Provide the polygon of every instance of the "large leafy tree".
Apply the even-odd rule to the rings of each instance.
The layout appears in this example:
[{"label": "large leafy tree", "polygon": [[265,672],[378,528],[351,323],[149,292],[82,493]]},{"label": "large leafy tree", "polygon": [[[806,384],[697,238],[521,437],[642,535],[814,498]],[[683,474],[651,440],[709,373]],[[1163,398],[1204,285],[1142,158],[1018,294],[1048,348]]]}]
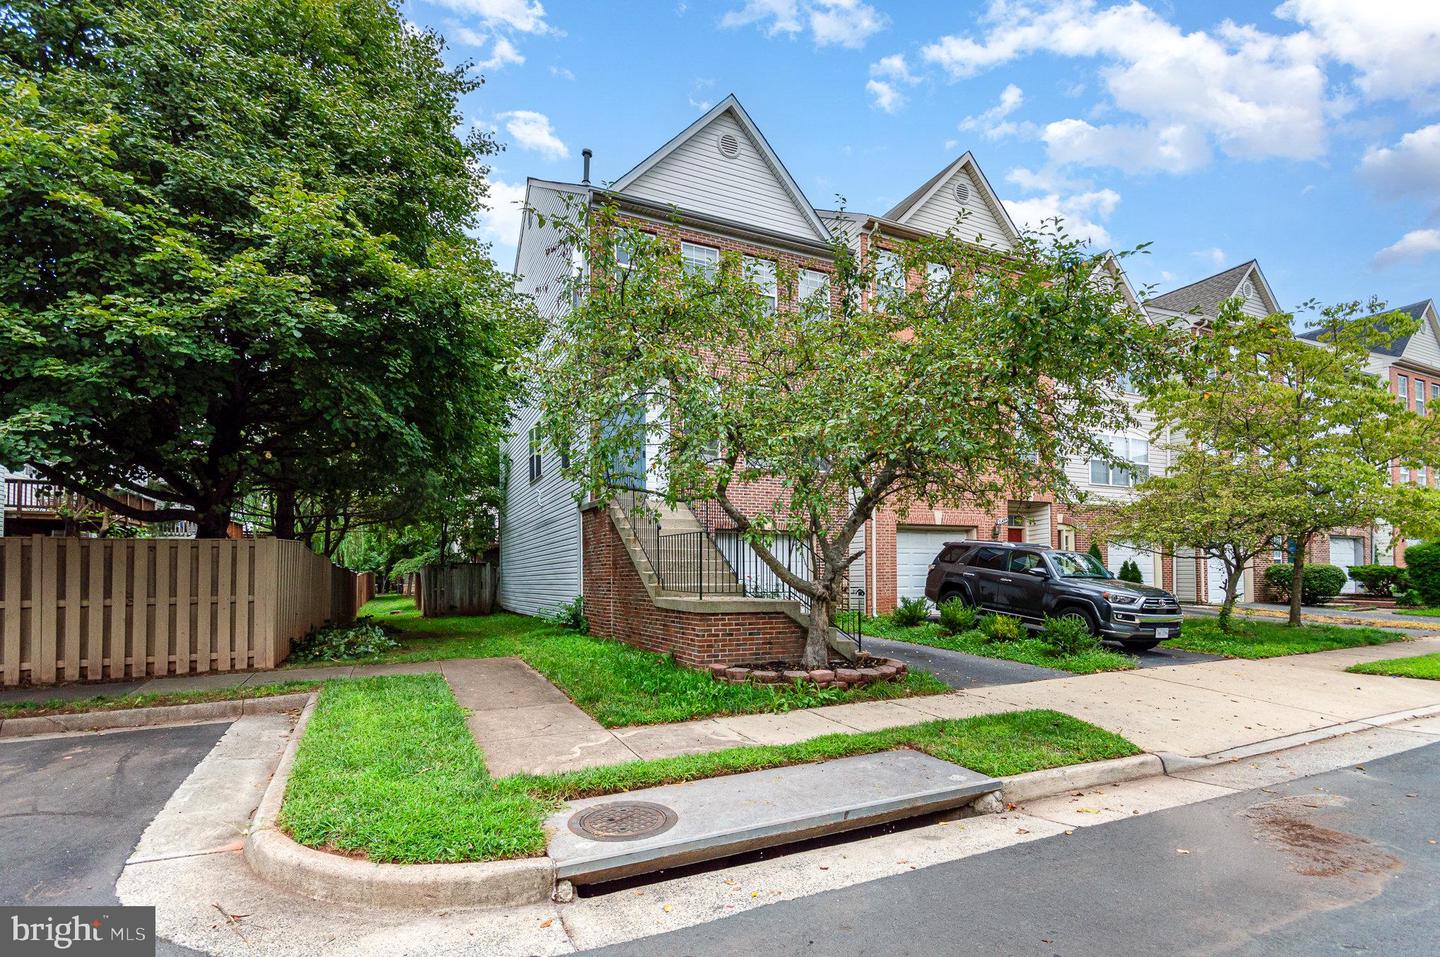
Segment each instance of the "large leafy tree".
[{"label": "large leafy tree", "polygon": [[1152,541],[1192,545],[1225,561],[1228,577],[1222,619],[1227,622],[1243,567],[1274,540],[1288,540],[1296,545],[1289,620],[1301,623],[1301,584],[1307,551],[1316,536],[1331,529],[1388,521],[1418,534],[1429,534],[1440,518],[1440,495],[1435,489],[1397,486],[1390,481],[1394,462],[1417,465],[1440,460],[1440,433],[1436,420],[1405,409],[1367,366],[1370,351],[1416,329],[1414,320],[1400,313],[1382,314],[1378,303],[1347,302],[1319,311],[1315,327],[1322,330],[1319,343],[1292,335],[1292,315],[1250,316],[1233,300],[1191,338],[1184,368],[1187,373],[1162,384],[1147,401],[1160,429],[1179,436],[1176,460],[1167,477],[1146,482],[1134,503],[1120,507],[1118,527],[1126,534]]},{"label": "large leafy tree", "polygon": [[[945,236],[899,248],[904,270],[933,280],[883,298],[874,291],[876,263],[835,244],[830,288],[797,302],[795,276],[779,269],[780,308],[772,308],[743,259],[726,253],[714,273],[691,269],[672,240],[627,227],[610,209],[570,217],[568,243],[590,252],[580,307],[556,319],[537,364],[546,434],[572,455],[569,473],[602,502],[635,480],[635,460],[651,459],[649,489],[670,503],[702,502],[722,511],[780,580],[807,599],[812,611],[803,664],[814,668],[828,659],[826,638],[850,568],[864,553],[856,539],[864,523],[881,505],[982,501],[1065,485],[1064,461],[1071,456],[1112,455],[1100,435],[1129,423],[1129,407],[1110,386],[1125,372],[1147,382],[1164,368],[1167,334],[1123,301],[1121,292],[1097,273],[1098,258],[1057,231],[1026,236],[1005,256]],[[807,573],[793,571],[772,547],[778,533],[812,544],[814,559]],[[767,479],[785,490],[767,503],[753,493]]]},{"label": "large leafy tree", "polygon": [[0,85],[7,104],[0,131],[0,461],[33,463],[44,475],[121,513],[133,511],[107,493],[116,488],[144,491],[173,504],[134,518],[196,520],[202,536],[221,535],[242,495],[261,492],[281,502],[279,532],[292,528],[295,500],[386,500],[384,512],[413,503],[500,440],[526,313],[468,230],[486,196],[484,157],[497,147],[480,133],[459,140],[457,99],[479,83],[464,69],[444,66],[439,37],[409,25],[388,0],[18,0],[0,7]]}]

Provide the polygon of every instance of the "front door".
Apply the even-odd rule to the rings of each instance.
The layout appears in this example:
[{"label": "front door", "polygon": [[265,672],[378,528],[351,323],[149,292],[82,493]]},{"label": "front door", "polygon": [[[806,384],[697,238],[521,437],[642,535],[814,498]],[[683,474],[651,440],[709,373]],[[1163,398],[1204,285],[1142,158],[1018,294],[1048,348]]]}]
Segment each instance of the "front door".
[{"label": "front door", "polygon": [[1024,528],[1020,526],[1011,525],[1006,527],[1006,541],[1013,543],[1022,543],[1025,541],[1024,534]]},{"label": "front door", "polygon": [[1011,551],[1008,573],[1000,579],[999,605],[1000,610],[1037,623],[1043,620],[1043,595],[1045,580],[1031,573],[1032,569],[1046,567],[1042,556],[1039,552],[1024,550]]}]

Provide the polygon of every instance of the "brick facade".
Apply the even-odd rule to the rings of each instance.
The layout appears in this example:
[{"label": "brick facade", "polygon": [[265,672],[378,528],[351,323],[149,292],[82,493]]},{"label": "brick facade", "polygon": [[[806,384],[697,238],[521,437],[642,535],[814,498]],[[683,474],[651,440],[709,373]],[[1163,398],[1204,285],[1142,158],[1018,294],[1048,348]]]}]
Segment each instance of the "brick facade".
[{"label": "brick facade", "polygon": [[715,664],[746,664],[777,661],[798,661],[804,648],[805,632],[795,620],[779,611],[701,613],[658,607],[650,596],[607,510],[591,507],[582,512],[584,606],[593,634],[616,639],[649,651],[672,654],[679,663],[697,668]]}]

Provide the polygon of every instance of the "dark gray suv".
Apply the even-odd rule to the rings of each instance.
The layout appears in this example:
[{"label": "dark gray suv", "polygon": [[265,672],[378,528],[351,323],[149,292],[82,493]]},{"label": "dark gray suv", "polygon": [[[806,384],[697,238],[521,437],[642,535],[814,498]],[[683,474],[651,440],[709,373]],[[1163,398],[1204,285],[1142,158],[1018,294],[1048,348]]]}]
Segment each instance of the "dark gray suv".
[{"label": "dark gray suv", "polygon": [[1021,544],[1001,542],[961,541],[946,544],[930,567],[925,595],[937,604],[956,598],[979,609],[1015,616],[1030,627],[1040,627],[1047,617],[1074,617],[1085,621],[1093,635],[1121,643],[1129,650],[1148,650],[1164,640],[1179,636],[1184,619],[1177,599],[1161,588],[1117,580],[1092,555]]}]

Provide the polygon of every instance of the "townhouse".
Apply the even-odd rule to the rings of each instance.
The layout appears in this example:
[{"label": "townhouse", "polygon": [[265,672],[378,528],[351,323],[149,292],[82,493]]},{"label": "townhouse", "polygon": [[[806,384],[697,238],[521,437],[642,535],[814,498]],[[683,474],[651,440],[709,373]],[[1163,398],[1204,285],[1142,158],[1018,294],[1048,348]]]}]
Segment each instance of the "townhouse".
[{"label": "townhouse", "polygon": [[[1434,301],[1429,299],[1393,309],[1408,315],[1420,323],[1414,334],[1397,338],[1388,345],[1372,350],[1366,369],[1389,385],[1397,401],[1420,414],[1434,413],[1440,406],[1440,326]],[[1386,564],[1403,566],[1405,547],[1416,540],[1405,538],[1383,522],[1372,529],[1364,528],[1340,530],[1328,537],[1328,561],[1344,567],[1360,564]],[[1435,486],[1440,480],[1440,471],[1433,467],[1413,468],[1397,463],[1392,466],[1392,483]],[[1320,342],[1321,330],[1303,333],[1303,338]],[[1356,583],[1348,582],[1347,591],[1357,590]]]},{"label": "townhouse", "polygon": [[[778,275],[776,263],[798,276],[797,289],[768,289],[778,306],[824,287],[831,269],[831,244],[837,236],[861,255],[877,254],[880,283],[907,284],[927,281],[925,276],[903,275],[893,251],[899,243],[958,227],[961,239],[1004,252],[1018,239],[1018,231],[971,153],[958,157],[883,214],[815,209],[738,101],[729,96],[607,187],[590,183],[588,150],[584,175],[578,184],[530,179],[515,268],[518,289],[531,295],[543,313],[553,317],[572,307],[570,278],[586,266],[562,241],[555,221],[576,208],[611,205],[628,224],[673,240],[697,269],[714,268],[723,250],[741,253],[764,275]],[[506,609],[534,615],[583,594],[594,630],[657,649],[671,650],[686,635],[677,656],[692,663],[724,660],[762,648],[778,657],[799,635],[794,603],[752,597],[775,592],[772,581],[709,590],[708,603],[699,605],[647,548],[647,536],[704,533],[706,552],[698,561],[732,569],[756,565],[718,510],[700,504],[663,513],[656,528],[641,529],[621,504],[604,511],[577,499],[577,489],[561,477],[559,456],[540,436],[536,407],[522,408],[505,451],[508,464],[501,534],[500,602]],[[1067,507],[1051,492],[981,508],[972,503],[880,510],[857,542],[867,554],[851,587],[871,615],[887,612],[903,597],[920,594],[927,568],[943,541],[979,537],[1085,549],[1090,543],[1083,510]],[[1141,420],[1132,431],[1107,438],[1129,466],[1117,468],[1102,460],[1067,463],[1074,487],[1100,497],[1123,495],[1147,474],[1164,468],[1165,452],[1148,441],[1150,423]],[[1135,544],[1103,544],[1112,568],[1134,558],[1147,581],[1170,585],[1174,574],[1168,560]],[[1138,308],[1142,305],[1113,256],[1102,267]],[[759,502],[779,493],[779,480],[750,489]],[[749,645],[717,635],[727,630],[757,636]],[[647,475],[655,471],[649,449],[636,451]],[[781,549],[799,553],[804,543],[782,543]]]}]

